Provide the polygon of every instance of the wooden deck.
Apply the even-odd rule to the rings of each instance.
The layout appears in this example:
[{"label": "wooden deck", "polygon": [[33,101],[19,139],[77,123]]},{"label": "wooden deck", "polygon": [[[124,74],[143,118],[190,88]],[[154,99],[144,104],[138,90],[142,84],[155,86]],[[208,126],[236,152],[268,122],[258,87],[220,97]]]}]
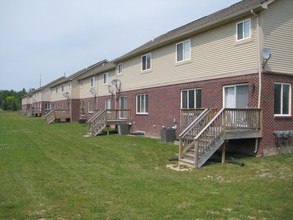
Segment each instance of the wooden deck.
[{"label": "wooden deck", "polygon": [[[225,132],[224,138],[225,140],[234,139],[259,138],[263,137],[262,136],[262,111],[259,109],[238,109],[226,108],[222,117],[222,128]],[[205,110],[203,109],[192,109],[188,110],[181,110],[180,119],[180,130],[182,131],[188,127],[194,120],[197,117]],[[214,108],[208,120],[211,120],[211,117],[215,116],[217,112]]]},{"label": "wooden deck", "polygon": [[[222,108],[221,110],[215,112],[211,109],[205,109],[192,121],[190,121],[188,126],[184,128],[185,124],[181,126],[183,129],[179,136],[179,163],[190,165],[196,168],[200,167],[223,145],[225,146],[225,141],[235,139],[258,138],[262,138],[262,111],[259,109],[234,109]],[[188,113],[184,112],[181,116],[186,118],[180,120],[186,123],[192,114],[197,114],[192,112]],[[222,157],[223,159],[225,156],[225,148],[223,146]]]}]

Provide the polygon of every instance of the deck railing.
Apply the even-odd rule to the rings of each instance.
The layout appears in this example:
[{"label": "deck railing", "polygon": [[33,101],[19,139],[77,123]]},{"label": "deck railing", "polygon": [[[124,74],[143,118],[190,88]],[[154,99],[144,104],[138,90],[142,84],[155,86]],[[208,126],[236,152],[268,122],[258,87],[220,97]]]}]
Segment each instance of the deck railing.
[{"label": "deck railing", "polygon": [[112,124],[117,124],[126,123],[130,121],[130,110],[128,109],[103,109],[105,110],[101,110],[93,115],[94,116],[87,121],[87,122],[89,126],[89,133],[93,136],[97,135],[104,126]]},{"label": "deck railing", "polygon": [[180,144],[179,154],[179,158],[181,159],[183,154],[190,149],[193,145],[194,139],[197,135],[211,120],[215,115],[216,114],[216,110],[214,109],[205,109],[186,129],[184,129],[179,136]]},{"label": "deck railing", "polygon": [[261,109],[240,109],[226,108],[225,111],[225,122],[224,124],[227,130],[236,129],[247,129],[260,130],[261,128],[262,120],[262,116]]},{"label": "deck railing", "polygon": [[50,112],[45,115],[45,119],[46,123],[50,123],[56,120],[57,119],[59,119],[61,121],[65,121],[69,119],[70,119],[70,110],[60,109],[52,109]]},{"label": "deck railing", "polygon": [[180,130],[182,131],[187,128],[190,124],[192,122],[206,109],[181,109],[180,112]]}]

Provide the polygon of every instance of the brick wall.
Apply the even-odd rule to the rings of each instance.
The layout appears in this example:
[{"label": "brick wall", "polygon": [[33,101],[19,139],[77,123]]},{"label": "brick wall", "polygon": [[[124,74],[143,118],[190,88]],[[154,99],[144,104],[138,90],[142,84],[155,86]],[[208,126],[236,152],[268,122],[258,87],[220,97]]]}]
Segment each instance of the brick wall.
[{"label": "brick wall", "polygon": [[[249,85],[249,107],[257,107],[258,89],[258,75],[256,74],[221,79],[187,83],[146,89],[130,91],[122,91],[120,95],[123,96],[127,96],[128,102],[128,107],[131,111],[132,124],[131,131],[145,131],[147,135],[159,137],[162,126],[168,127],[172,127],[178,123],[180,119],[180,108],[181,90],[186,89],[191,89],[200,88],[202,91],[202,108],[215,108],[219,109],[222,108],[222,96],[223,86],[246,83]],[[136,95],[140,94],[148,94],[148,114],[141,115],[136,113]],[[99,97],[99,106],[101,101],[111,97]],[[177,135],[180,133],[177,130]]]},{"label": "brick wall", "polygon": [[[278,82],[279,83],[291,83],[291,93],[292,93],[293,87],[292,82],[293,84],[293,76],[279,75],[281,74],[264,73],[262,77],[263,78],[261,106],[263,110],[263,138],[261,139],[259,152],[265,155],[275,154],[278,153],[278,150],[275,143],[275,137],[273,133],[275,131],[289,130],[293,130],[293,110],[292,112],[293,104],[292,100],[293,94],[291,95],[291,117],[274,117],[274,83]],[[288,143],[292,145],[293,143]]]}]

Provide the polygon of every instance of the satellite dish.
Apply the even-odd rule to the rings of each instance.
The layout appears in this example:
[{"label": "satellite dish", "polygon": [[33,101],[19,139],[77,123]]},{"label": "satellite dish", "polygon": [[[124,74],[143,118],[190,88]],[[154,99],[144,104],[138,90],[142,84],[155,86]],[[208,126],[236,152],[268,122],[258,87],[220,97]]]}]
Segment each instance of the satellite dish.
[{"label": "satellite dish", "polygon": [[90,88],[89,92],[94,95],[97,94],[95,92],[95,88]]},{"label": "satellite dish", "polygon": [[262,52],[261,52],[263,59],[267,60],[270,59],[270,58],[272,54],[271,49],[267,48],[263,48]]},{"label": "satellite dish", "polygon": [[112,85],[117,86],[120,82],[120,80],[118,79],[113,79],[111,82]]}]

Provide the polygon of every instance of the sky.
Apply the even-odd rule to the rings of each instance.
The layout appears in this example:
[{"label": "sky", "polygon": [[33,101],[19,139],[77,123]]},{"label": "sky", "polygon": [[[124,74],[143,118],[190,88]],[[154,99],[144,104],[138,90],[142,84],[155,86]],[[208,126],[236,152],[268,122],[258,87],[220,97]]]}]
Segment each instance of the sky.
[{"label": "sky", "polygon": [[241,0],[0,0],[0,90],[12,90],[19,91],[25,89],[38,88],[47,84],[62,76],[68,76],[103,59],[112,60],[121,56],[154,38],[169,31],[229,6]]}]

